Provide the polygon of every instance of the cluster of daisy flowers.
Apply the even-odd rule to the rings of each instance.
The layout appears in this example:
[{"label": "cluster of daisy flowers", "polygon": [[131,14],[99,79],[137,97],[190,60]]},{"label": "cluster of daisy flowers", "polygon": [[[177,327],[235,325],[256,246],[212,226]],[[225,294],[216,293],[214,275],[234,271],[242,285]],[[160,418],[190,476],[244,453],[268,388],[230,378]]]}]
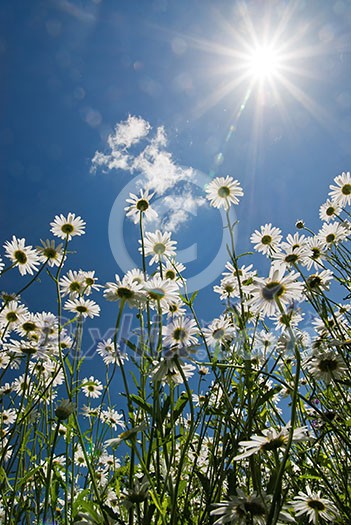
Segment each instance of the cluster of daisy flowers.
[{"label": "cluster of daisy flowers", "polygon": [[[350,225],[347,219],[341,217],[341,213],[349,202],[350,173],[344,173],[334,179],[336,184],[331,186],[330,199],[320,207],[320,217],[324,222],[317,234],[312,234],[300,220],[297,224],[298,229],[306,229],[307,235],[299,233],[289,234],[284,240],[280,228],[266,224],[252,234],[251,241],[255,250],[269,258],[271,265],[267,277],[259,277],[252,264],[239,266],[235,257],[227,263],[221,282],[213,288],[226,306],[225,313],[203,328],[184,313],[184,305],[172,313],[167,302],[167,286],[163,279],[162,269],[155,273],[158,285],[153,289],[147,284],[142,285],[143,278],[141,272],[134,293],[122,289],[128,280],[116,278],[121,286],[118,290],[113,282],[105,296],[111,301],[115,295],[121,298],[126,293],[131,306],[142,306],[156,300],[158,311],[172,317],[162,328],[163,346],[169,349],[159,361],[153,361],[155,369],[152,375],[155,380],[180,384],[191,377],[195,368],[191,362],[192,353],[204,345],[211,356],[233,362],[238,356],[256,362],[258,371],[275,356],[283,360],[275,372],[284,374],[282,366],[293,361],[297,348],[303,359],[304,384],[322,381],[322,386],[345,378],[350,369],[339,349],[341,344],[349,339],[348,326],[349,308],[347,304],[336,308],[329,303],[327,309],[320,308],[334,278],[349,285],[341,270],[329,263],[349,238]],[[308,428],[304,427],[291,429],[291,438],[287,430],[279,434],[273,429],[263,430],[262,438],[254,437],[249,441],[240,442],[243,451],[234,458],[239,461],[256,452],[283,449],[288,440],[292,443],[306,437]],[[243,192],[239,182],[228,176],[215,179],[206,189],[208,199],[215,208],[223,208],[229,213],[231,206],[238,204]],[[146,257],[151,256],[150,264],[161,264],[166,259],[175,261],[175,244],[168,233],[157,232],[153,234],[147,233],[142,241],[140,250]],[[297,515],[305,513],[311,522],[333,516],[332,504],[321,498],[318,491],[315,501],[304,494],[307,503],[303,507],[300,494],[294,504]],[[128,212],[137,224],[144,210],[150,210],[150,202],[145,203],[145,193],[141,193],[140,200],[134,194]],[[317,315],[308,331],[300,328],[304,321],[304,305],[307,301],[313,305]],[[242,351],[243,343],[242,332],[245,323],[253,328],[247,332],[246,350]],[[182,356],[191,361],[188,365],[180,360],[175,366],[173,356]],[[274,395],[275,411],[282,413],[277,404],[281,397]],[[170,292],[173,302],[179,291],[174,287]],[[216,523],[230,522],[227,517],[219,519]],[[185,280],[178,270],[179,280],[185,286]],[[292,392],[291,382],[285,392]],[[180,362],[184,372],[178,371]]]},{"label": "cluster of daisy flowers", "polygon": [[[79,417],[87,417],[90,424],[98,419],[104,432],[115,432],[118,427],[124,428],[124,419],[121,413],[105,403],[100,403],[98,410],[92,408],[91,402],[100,397],[106,389],[99,380],[91,376],[79,380],[78,374],[80,343],[76,326],[81,325],[85,318],[100,316],[100,306],[89,297],[101,289],[94,271],[70,270],[62,276],[63,269],[68,257],[67,246],[73,237],[84,235],[85,221],[70,212],[66,217],[62,215],[56,217],[50,226],[53,236],[60,239],[59,245],[53,240],[41,241],[41,245],[34,248],[15,236],[4,244],[4,259],[10,260],[8,265],[1,261],[1,276],[10,271],[19,271],[21,277],[31,276],[31,280],[14,293],[2,292],[0,310],[0,331],[1,335],[0,372],[2,379],[0,387],[0,398],[2,405],[0,412],[1,435],[0,440],[1,464],[5,465],[10,480],[12,472],[16,473],[14,479],[18,479],[24,464],[30,465],[26,483],[21,489],[29,501],[32,493],[36,492],[38,498],[45,490],[45,480],[52,476],[63,481],[67,459],[62,452],[62,446],[67,450],[77,466],[86,467],[87,453],[73,436],[65,421],[76,409],[78,395],[87,398],[89,403],[78,411]],[[60,305],[55,314],[50,312],[31,312],[23,299],[27,288],[39,281],[38,277],[44,268],[56,286]],[[97,453],[88,454],[96,464],[96,475],[100,480],[100,486],[105,487],[119,464],[118,459],[101,446]],[[64,438],[66,445],[59,443],[61,453],[50,458],[50,435],[56,432],[52,426],[53,410],[60,424],[58,435]],[[0,522],[8,523],[17,522],[7,498],[1,501]],[[97,350],[106,363],[116,362],[116,352],[104,341]],[[77,477],[75,490],[77,494],[82,490],[86,476],[83,469],[82,475]],[[44,472],[44,483],[39,491],[38,476],[33,474],[39,470]],[[13,499],[13,504],[19,506],[18,494],[14,493],[8,497]],[[42,425],[51,422],[46,428],[47,444],[43,438]],[[60,397],[66,397],[68,393],[73,402],[60,402]],[[65,506],[64,499],[58,497],[57,508]],[[76,379],[72,383],[72,373]]]},{"label": "cluster of daisy flowers", "polygon": [[[268,257],[270,264],[268,278],[259,277],[252,265],[239,267],[235,258],[227,264],[220,284],[213,287],[215,291],[235,315],[236,325],[240,316],[254,327],[251,333],[255,333],[249,344],[251,357],[259,339],[261,366],[268,364],[267,357],[278,356],[274,366],[280,360],[290,363],[298,356],[302,361],[302,385],[308,390],[320,392],[315,407],[311,401],[305,406],[306,414],[315,420],[307,419],[312,433],[308,436],[307,427],[285,429],[279,432],[274,428],[263,429],[261,435],[253,435],[249,440],[239,441],[240,449],[234,461],[241,462],[253,454],[283,451],[288,440],[291,448],[295,440],[311,439],[314,431],[318,433],[334,420],[337,411],[348,417],[342,406],[349,401],[349,394],[345,389],[350,372],[349,359],[344,350],[350,340],[349,315],[350,307],[348,303],[330,301],[326,294],[333,281],[337,281],[350,294],[350,253],[346,245],[350,237],[351,225],[346,207],[351,203],[351,173],[345,172],[334,179],[335,184],[330,186],[329,198],[320,208],[320,217],[323,223],[318,233],[311,232],[300,219],[295,225],[305,233],[289,234],[284,240],[281,230],[271,224],[266,224],[252,234],[250,239],[254,250]],[[255,493],[248,499],[235,497],[217,505],[211,514],[218,517],[215,524],[241,522],[245,515],[255,523],[267,523],[269,505]],[[321,495],[322,491],[312,490],[307,484],[305,492],[301,490],[290,502],[290,508],[297,518],[304,517],[312,524],[337,520],[338,512],[333,502]],[[235,203],[238,182],[221,178],[211,184],[208,191],[213,206],[228,209],[231,203]],[[336,410],[333,401],[326,394],[328,387],[332,382],[336,388],[344,390],[344,394],[339,397]],[[309,307],[308,316],[313,306],[314,318],[307,331],[299,327],[303,325],[305,305]],[[290,514],[284,516],[279,514],[279,522],[293,521]],[[279,364],[276,371],[280,377],[288,377]],[[331,451],[336,441],[331,440],[325,450]],[[250,510],[252,498],[256,498],[254,506]],[[258,331],[260,323],[265,330]]]},{"label": "cluster of daisy flowers", "polygon": [[[351,506],[346,479],[336,475],[348,461],[351,443],[342,425],[349,422],[350,351],[350,253],[347,246],[351,225],[347,208],[351,203],[351,174],[347,172],[335,177],[327,201],[320,207],[321,229],[314,234],[299,220],[296,225],[299,231],[284,238],[280,228],[267,223],[252,233],[250,240],[255,251],[269,259],[268,276],[260,276],[251,264],[241,264],[233,251],[214,290],[224,312],[205,324],[197,319],[194,306],[196,294],[188,297],[184,265],[177,261],[177,244],[169,231],[144,231],[144,224],[158,217],[151,204],[154,195],[144,189],[127,199],[126,215],[140,228],[139,250],[143,264],[101,286],[93,270],[64,270],[72,237],[84,235],[85,222],[74,214],[56,216],[50,228],[59,243],[49,239],[34,248],[15,236],[4,244],[4,262],[0,260],[1,275],[12,269],[31,279],[17,294],[3,293],[0,314],[1,345],[0,370],[5,381],[0,387],[2,401],[0,453],[16,491],[6,493],[0,513],[4,522],[15,522],[24,495],[36,494],[37,516],[46,519],[50,505],[56,508],[51,517],[57,521],[71,519],[69,505],[84,498],[87,486],[92,495],[93,510],[84,504],[74,521],[95,519],[98,523],[132,521],[133,512],[141,521],[141,502],[146,510],[151,493],[154,509],[143,517],[153,523],[161,523],[162,499],[168,490],[174,505],[181,505],[173,495],[187,486],[186,505],[204,523],[253,523],[341,523]],[[79,377],[84,357],[82,330],[86,319],[100,317],[101,307],[93,298],[98,293],[118,311],[114,335],[99,341],[95,349],[106,367],[106,383],[90,372],[83,378]],[[35,282],[44,268],[56,286],[58,308],[55,313],[30,311],[22,299],[27,287]],[[228,176],[215,178],[205,189],[211,206],[225,209],[231,229],[230,212],[244,194],[239,182]],[[126,338],[123,352],[118,330],[124,309],[133,310],[137,321]],[[327,294],[334,281],[346,290],[345,302],[330,300]],[[140,382],[134,390],[128,383],[126,373],[132,365],[138,367]],[[116,408],[116,383],[118,392],[125,391],[127,410]],[[117,457],[115,449],[123,443],[130,447],[132,456]],[[75,465],[68,496],[63,489],[70,469],[68,461]],[[53,480],[60,485],[55,497],[47,488]],[[32,453],[25,452],[20,439],[28,439]],[[292,420],[284,424],[286,405]],[[49,433],[46,446],[41,436]],[[332,485],[327,479],[331,472],[334,477]],[[29,463],[31,474],[23,472]],[[306,317],[313,318],[306,328]]]}]

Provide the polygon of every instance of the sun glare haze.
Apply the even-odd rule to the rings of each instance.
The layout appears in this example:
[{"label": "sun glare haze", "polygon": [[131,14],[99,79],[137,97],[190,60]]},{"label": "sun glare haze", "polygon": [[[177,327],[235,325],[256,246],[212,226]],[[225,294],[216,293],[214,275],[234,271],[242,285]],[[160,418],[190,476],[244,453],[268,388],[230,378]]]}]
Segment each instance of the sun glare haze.
[{"label": "sun glare haze", "polygon": [[258,80],[262,80],[269,79],[273,78],[279,71],[280,64],[279,53],[271,46],[259,46],[251,52],[248,58],[248,73]]}]

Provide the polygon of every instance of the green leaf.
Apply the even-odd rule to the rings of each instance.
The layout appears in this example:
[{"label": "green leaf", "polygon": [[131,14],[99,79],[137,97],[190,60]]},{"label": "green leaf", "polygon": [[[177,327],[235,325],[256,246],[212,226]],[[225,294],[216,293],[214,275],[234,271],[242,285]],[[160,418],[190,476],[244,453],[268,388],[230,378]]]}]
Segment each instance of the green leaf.
[{"label": "green leaf", "polygon": [[200,291],[195,291],[192,295],[189,302],[189,305],[192,305],[199,292]]},{"label": "green leaf", "polygon": [[207,503],[210,501],[211,497],[211,484],[209,480],[200,470],[196,469],[195,472],[201,484],[203,489],[206,496]]},{"label": "green leaf", "polygon": [[94,507],[94,505],[91,501],[83,500],[82,500],[79,505],[79,510],[82,510],[86,512],[97,524],[104,523],[102,516],[98,513]]},{"label": "green leaf", "polygon": [[179,293],[179,296],[186,305],[189,305],[189,300],[183,295]]},{"label": "green leaf", "polygon": [[176,421],[179,417],[188,401],[188,397],[187,393],[184,392],[178,399],[174,407],[174,420]]},{"label": "green leaf", "polygon": [[273,494],[274,492],[277,480],[278,479],[279,469],[274,469],[272,472],[267,485],[267,494]]},{"label": "green leaf", "polygon": [[161,418],[162,422],[164,421],[167,416],[169,410],[170,404],[170,396],[168,396],[165,401],[162,407],[161,412]]},{"label": "green leaf", "polygon": [[135,394],[132,394],[129,396],[132,401],[133,401],[141,408],[146,412],[151,415],[152,413],[152,408],[151,404],[147,403],[143,398]]},{"label": "green leaf", "polygon": [[179,295],[182,300],[186,305],[191,306],[192,306],[193,303],[195,299],[199,292],[200,291],[195,291],[190,298],[191,299],[187,299],[184,295],[180,294]]},{"label": "green leaf", "polygon": [[123,342],[136,354],[140,356],[141,355],[143,355],[143,349],[138,347],[130,341],[126,339],[123,339]]},{"label": "green leaf", "polygon": [[268,390],[264,395],[259,397],[256,402],[256,406],[255,408],[257,409],[266,402],[277,393],[280,391],[279,387],[275,387]]},{"label": "green leaf", "polygon": [[152,500],[155,506],[160,513],[162,518],[162,522],[165,518],[166,514],[166,509],[162,508],[164,507],[164,504],[162,505],[158,498],[158,496],[155,491],[151,490],[150,489],[149,493]]}]

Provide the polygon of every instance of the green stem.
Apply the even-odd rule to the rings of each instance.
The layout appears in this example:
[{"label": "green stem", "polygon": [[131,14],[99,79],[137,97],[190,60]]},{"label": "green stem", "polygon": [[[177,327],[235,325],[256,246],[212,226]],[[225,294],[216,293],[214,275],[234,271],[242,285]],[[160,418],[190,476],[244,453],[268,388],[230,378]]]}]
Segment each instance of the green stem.
[{"label": "green stem", "polygon": [[[278,521],[281,504],[281,487],[285,469],[289,456],[292,444],[297,413],[297,408],[299,393],[299,385],[301,366],[301,358],[298,346],[295,342],[294,349],[295,347],[295,357],[296,361],[294,385],[291,408],[290,429],[287,443],[285,449],[284,454],[278,473],[274,489],[272,502],[267,520],[266,525],[275,525]],[[276,298],[277,305],[283,314],[284,310],[278,298]],[[295,337],[289,325],[288,328],[291,338]]]},{"label": "green stem", "polygon": [[53,462],[54,454],[58,436],[60,424],[60,420],[58,420],[56,426],[52,443],[50,456],[49,461],[47,468],[46,489],[45,494],[45,498],[43,515],[43,519],[44,523],[45,523],[47,515],[48,506],[50,489],[51,479],[51,474]]}]

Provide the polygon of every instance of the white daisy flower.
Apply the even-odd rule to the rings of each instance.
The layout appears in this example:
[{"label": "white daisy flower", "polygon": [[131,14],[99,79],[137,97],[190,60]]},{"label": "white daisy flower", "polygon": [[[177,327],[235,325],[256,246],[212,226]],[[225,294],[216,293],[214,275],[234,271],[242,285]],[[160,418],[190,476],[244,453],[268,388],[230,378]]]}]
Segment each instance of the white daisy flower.
[{"label": "white daisy flower", "polygon": [[23,337],[26,336],[29,338],[34,338],[39,339],[40,327],[39,323],[38,323],[36,314],[31,313],[27,311],[22,317],[20,321],[16,327],[16,332]]},{"label": "white daisy flower", "polygon": [[18,267],[19,271],[21,275],[29,274],[33,275],[33,271],[37,271],[37,267],[40,263],[39,256],[36,250],[31,247],[33,246],[25,246],[25,238],[17,239],[14,235],[11,241],[5,241],[4,248],[6,252],[5,256],[11,260],[13,265]]},{"label": "white daisy flower", "polygon": [[300,248],[305,248],[307,239],[304,234],[300,234],[297,232],[292,235],[293,234],[288,234],[285,241],[283,242],[282,242],[281,246],[283,250],[290,250],[288,249],[294,250]]},{"label": "white daisy flower", "polygon": [[81,412],[83,416],[89,418],[93,418],[98,417],[100,412],[100,408],[98,407],[93,407],[85,405],[83,405],[82,408],[82,412]]},{"label": "white daisy flower", "polygon": [[313,267],[317,270],[321,268],[322,264],[322,261],[326,260],[326,249],[324,244],[318,236],[314,236],[306,239],[306,255],[302,263],[309,271]]},{"label": "white daisy flower", "polygon": [[11,330],[18,326],[22,322],[28,311],[27,307],[21,304],[14,300],[13,300],[4,305],[0,314],[0,325],[3,325],[4,329],[6,327]]},{"label": "white daisy flower", "polygon": [[[52,457],[52,462],[51,469],[53,465],[56,469],[63,470],[66,464],[66,458],[63,456],[56,456]],[[40,464],[44,474],[46,478],[48,474],[49,461],[50,462],[49,458],[45,458],[40,461]]]},{"label": "white daisy flower", "polygon": [[183,285],[183,281],[186,280],[182,277],[182,273],[185,269],[185,266],[181,263],[177,262],[174,260],[169,260],[164,264],[162,266],[162,274],[164,279],[168,279],[177,282],[177,283],[180,287]]},{"label": "white daisy flower", "polygon": [[223,207],[226,211],[233,204],[238,204],[239,202],[238,196],[239,198],[244,194],[239,182],[231,177],[229,176],[224,177],[218,177],[209,183],[205,189],[207,194],[206,196],[212,207],[219,208]]},{"label": "white daisy flower", "polygon": [[304,315],[300,309],[293,307],[289,307],[282,313],[278,312],[271,317],[271,318],[275,325],[276,330],[280,330],[282,332],[286,331],[289,327],[292,328],[296,328],[303,319]]},{"label": "white daisy flower", "polygon": [[[13,451],[13,447],[8,446],[9,441],[6,437],[2,437],[0,441],[0,453],[3,459],[4,464],[5,463],[11,459]],[[6,517],[5,511],[3,514],[4,518]],[[0,513],[2,509],[2,506],[0,506]],[[0,522],[4,524],[4,521]]]},{"label": "white daisy flower", "polygon": [[52,313],[43,311],[44,312],[39,312],[36,314],[37,318],[37,320],[43,331],[47,331],[48,333],[52,333],[57,330],[58,324],[58,320],[56,316]]},{"label": "white daisy flower", "polygon": [[291,503],[292,504],[297,517],[306,515],[309,522],[315,525],[319,525],[321,519],[328,521],[333,521],[337,514],[337,509],[331,501],[325,498],[321,497],[321,491],[313,492],[307,485],[306,492],[299,491],[298,496],[295,496]]},{"label": "white daisy flower", "polygon": [[74,460],[75,464],[79,467],[87,467],[85,456],[83,452],[82,447],[79,445],[78,444],[74,453]]},{"label": "white daisy flower", "polygon": [[100,315],[100,306],[95,303],[94,301],[80,297],[79,298],[71,300],[66,301],[65,306],[64,304],[64,309],[80,315],[85,318],[88,317],[92,318]]},{"label": "white daisy flower", "polygon": [[106,339],[108,340],[103,340],[98,343],[97,348],[97,353],[101,356],[103,360],[106,365],[113,364],[117,364],[124,363],[125,360],[128,360],[128,356],[120,351],[118,343],[115,351],[114,343],[111,338]]},{"label": "white daisy flower", "polygon": [[324,223],[322,227],[319,231],[317,235],[322,244],[325,249],[329,249],[347,238],[349,233],[347,228],[338,222],[331,223]]},{"label": "white daisy flower", "polygon": [[197,344],[199,342],[195,336],[198,332],[195,320],[184,317],[177,317],[171,322],[167,325],[163,327],[163,342],[165,346],[169,346],[173,348],[182,348]]},{"label": "white daisy flower", "polygon": [[143,301],[145,300],[145,296],[143,287],[144,281],[139,280],[129,272],[121,279],[116,273],[115,278],[115,282],[110,282],[106,283],[104,292],[103,293],[105,299],[109,301],[115,301],[122,300],[126,302],[130,308],[141,306]]},{"label": "white daisy flower", "polygon": [[319,352],[305,362],[305,365],[313,377],[318,380],[323,380],[327,384],[336,379],[341,379],[347,373],[347,368],[341,356],[334,351],[330,350],[331,351]]},{"label": "white daisy flower", "polygon": [[186,364],[179,358],[177,358],[177,365],[174,359],[165,358],[159,362],[155,362],[155,368],[151,375],[152,381],[158,381],[164,383],[182,384],[184,382],[183,377],[179,369],[180,366],[184,376],[187,380],[191,378],[194,374],[195,366],[190,364]]},{"label": "white daisy flower", "polygon": [[351,204],[351,172],[341,172],[343,173],[334,178],[335,185],[330,185],[330,190],[329,194],[334,202],[343,207]]},{"label": "white daisy flower", "polygon": [[67,295],[71,298],[76,298],[83,294],[84,286],[84,277],[82,273],[75,270],[69,270],[66,275],[61,278],[59,282],[60,292],[63,297]]},{"label": "white daisy flower", "polygon": [[275,348],[275,347],[277,343],[277,339],[272,332],[264,330],[261,330],[256,336],[254,342],[254,348],[260,350],[264,351],[264,359],[265,359],[267,351],[269,352],[271,349]]},{"label": "white daisy flower", "polygon": [[313,319],[312,323],[316,331],[321,338],[330,336],[330,335],[334,330],[340,335],[343,331],[346,340],[348,338],[347,334],[349,330],[349,320],[344,318],[338,311],[334,311],[334,312],[326,317],[317,317]]},{"label": "white daisy flower", "polygon": [[54,240],[40,240],[42,246],[37,246],[36,249],[39,255],[39,260],[44,263],[46,262],[51,267],[58,266],[62,263],[62,259],[64,255],[63,248],[63,244],[59,244],[56,246]]},{"label": "white daisy flower", "polygon": [[333,201],[329,199],[328,198],[326,202],[320,206],[319,213],[320,219],[325,222],[329,222],[333,217],[334,220],[335,216],[339,216],[342,210],[342,207],[335,201]]},{"label": "white daisy flower", "polygon": [[102,288],[102,285],[98,285],[97,282],[98,278],[94,276],[96,275],[94,270],[90,271],[85,271],[81,270],[80,269],[79,274],[83,279],[83,294],[85,295],[89,295],[91,294],[93,290],[99,291],[100,288]]},{"label": "white daisy flower", "polygon": [[298,263],[304,264],[305,260],[306,254],[308,250],[306,237],[302,234],[296,233],[294,235],[288,234],[285,241],[280,244],[281,252],[275,252],[273,255],[272,253],[274,261],[277,261],[277,264],[285,265],[286,269]]},{"label": "white daisy flower", "polygon": [[57,370],[57,369],[53,360],[43,358],[35,361],[32,361],[29,365],[29,369],[32,375],[37,377],[39,382],[43,382],[45,384],[54,374]]},{"label": "white daisy flower", "polygon": [[[237,461],[248,457],[258,452],[265,451],[276,451],[280,448],[284,448],[289,440],[290,429],[288,424],[279,431],[273,428],[268,428],[262,431],[262,435],[253,435],[249,441],[243,441],[239,442],[241,449],[241,453],[233,458]],[[300,441],[308,439],[308,430],[306,426],[294,429],[293,434],[293,441]]]},{"label": "white daisy flower", "polygon": [[324,290],[328,290],[330,286],[331,281],[332,281],[334,276],[332,272],[328,269],[327,269],[320,272],[316,272],[316,273],[308,276],[306,285],[308,290],[319,291]]},{"label": "white daisy flower", "polygon": [[283,267],[285,270],[299,263],[303,263],[305,259],[306,255],[306,248],[302,247],[294,248],[287,246],[285,249],[281,244],[282,251],[273,254],[272,258],[274,263],[276,267]]},{"label": "white daisy flower", "polygon": [[241,295],[247,296],[249,289],[253,282],[253,280],[256,275],[256,270],[252,270],[252,264],[247,267],[244,265],[236,269],[234,265],[229,262],[227,262],[225,268],[230,271],[221,273],[224,276],[220,283],[220,286],[214,286],[214,291],[220,294],[220,299],[222,300],[227,299],[232,297],[241,298]]},{"label": "white daisy flower", "polygon": [[269,276],[267,279],[256,278],[254,283],[250,289],[251,299],[248,300],[247,303],[255,313],[271,316],[280,311],[277,302],[277,298],[283,307],[286,307],[290,302],[302,300],[303,288],[303,284],[297,281],[299,276],[297,272],[291,272],[284,277],[284,268],[277,268],[273,265],[271,265]]},{"label": "white daisy flower", "polygon": [[13,389],[12,385],[9,384],[11,383],[6,383],[1,386],[0,387],[0,395],[6,395],[6,396],[10,394],[11,393]]},{"label": "white daisy flower", "polygon": [[[0,352],[0,369],[6,369],[10,363],[10,356],[5,353],[4,348],[3,351]],[[2,395],[3,394],[2,387],[0,387],[0,395]]]},{"label": "white daisy flower", "polygon": [[160,275],[156,275],[144,283],[143,289],[145,290],[146,294],[150,301],[150,306],[153,308],[157,308],[157,304],[160,304],[162,311],[168,310],[169,305],[174,303],[179,297],[178,292],[179,289],[177,284],[173,281],[161,279]]},{"label": "white daisy flower", "polygon": [[111,408],[102,411],[100,417],[101,421],[109,425],[112,429],[116,430],[118,425],[119,426],[124,429],[126,425],[125,424],[123,417],[123,415],[118,413],[119,412]]},{"label": "white daisy flower", "polygon": [[145,282],[145,278],[144,273],[139,269],[135,268],[127,271],[125,275],[126,281],[127,279],[129,283],[130,282],[137,284],[142,284]]},{"label": "white daisy flower", "polygon": [[105,496],[105,505],[109,507],[113,512],[117,514],[119,510],[120,503],[117,495],[116,492],[109,488]]},{"label": "white daisy flower", "polygon": [[[45,312],[41,312],[36,314],[36,318],[35,320],[39,327],[41,331],[41,335],[45,342],[52,341],[56,343],[58,338],[58,319],[54,314]],[[66,336],[65,331],[61,331],[61,342]]]},{"label": "white daisy flower", "polygon": [[92,376],[89,377],[82,380],[81,388],[85,395],[90,398],[97,398],[101,395],[103,388],[102,382]]},{"label": "white daisy flower", "polygon": [[24,374],[22,374],[14,380],[11,385],[11,390],[22,396],[24,392],[25,392],[27,396],[31,394],[30,382],[29,377]]},{"label": "white daisy flower", "polygon": [[268,503],[266,495],[263,493],[263,498],[255,493],[255,492],[250,495],[246,495],[241,489],[238,489],[238,496],[229,496],[228,500],[213,504],[215,508],[210,513],[211,516],[220,516],[213,525],[235,524],[242,525],[245,523],[250,523],[253,525],[265,525],[266,523]]},{"label": "white daisy flower", "polygon": [[141,189],[139,198],[137,195],[130,193],[129,198],[125,201],[130,204],[125,209],[127,218],[128,216],[136,224],[139,222],[141,213],[146,221],[150,221],[155,220],[158,216],[157,212],[150,207],[150,201],[154,195],[154,193],[149,195],[149,192]]},{"label": "white daisy flower", "polygon": [[183,301],[178,297],[173,301],[168,303],[167,310],[167,316],[168,318],[172,318],[185,315],[186,310]]},{"label": "white daisy flower", "polygon": [[[173,257],[176,255],[175,247],[178,242],[171,240],[171,233],[167,232],[162,233],[158,230],[154,233],[150,232],[146,232],[144,238],[144,242],[145,256],[152,256],[149,264],[151,265],[155,262],[158,262],[164,260],[164,258],[168,258]],[[142,254],[142,246],[138,249]],[[141,243],[140,239],[139,241],[140,245]]]},{"label": "white daisy flower", "polygon": [[86,223],[82,220],[80,216],[77,216],[73,213],[68,213],[67,218],[62,214],[55,216],[54,221],[49,224],[52,226],[51,231],[54,235],[62,239],[70,241],[73,236],[79,236],[85,233],[84,229]]},{"label": "white daisy flower", "polygon": [[226,300],[233,297],[239,297],[240,295],[238,287],[238,282],[236,278],[230,277],[225,277],[225,278],[221,280],[220,285],[215,285],[213,288],[214,292],[220,294],[220,299],[222,300]]},{"label": "white daisy flower", "polygon": [[246,286],[252,283],[252,279],[256,274],[256,270],[252,270],[253,265],[246,266],[244,265],[237,269],[235,267],[231,262],[227,262],[225,267],[229,272],[223,272],[222,274],[224,278],[230,278],[234,280],[240,280],[241,286]]},{"label": "white daisy flower", "polygon": [[109,454],[105,452],[100,456],[99,460],[99,464],[105,469],[110,469],[115,470],[120,467],[121,467],[121,463],[120,460],[111,454]]},{"label": "white daisy flower", "polygon": [[11,409],[5,409],[1,411],[0,412],[0,424],[4,426],[5,425],[9,425],[13,424],[16,420],[17,416],[17,411],[14,409],[9,408]]},{"label": "white daisy flower", "polygon": [[36,355],[36,357],[41,356],[40,349],[37,340],[33,339],[32,340],[24,339],[16,340],[12,339],[3,346],[11,356],[13,358],[20,358],[24,355],[33,356],[31,355]]},{"label": "white daisy flower", "polygon": [[270,255],[275,252],[280,251],[280,242],[282,238],[281,231],[278,227],[273,227],[271,223],[265,225],[260,227],[260,231],[256,230],[250,237],[251,243],[254,244],[254,249],[266,255]]},{"label": "white daisy flower", "polygon": [[205,337],[206,342],[208,346],[216,346],[219,344],[223,344],[232,340],[235,334],[235,329],[232,325],[230,319],[223,315],[218,318],[214,319],[207,328],[203,328],[203,333]]}]

